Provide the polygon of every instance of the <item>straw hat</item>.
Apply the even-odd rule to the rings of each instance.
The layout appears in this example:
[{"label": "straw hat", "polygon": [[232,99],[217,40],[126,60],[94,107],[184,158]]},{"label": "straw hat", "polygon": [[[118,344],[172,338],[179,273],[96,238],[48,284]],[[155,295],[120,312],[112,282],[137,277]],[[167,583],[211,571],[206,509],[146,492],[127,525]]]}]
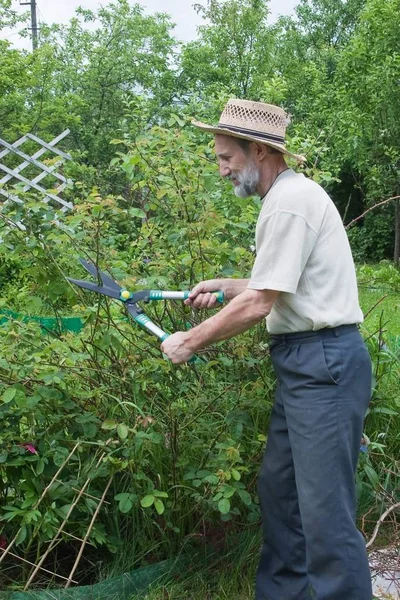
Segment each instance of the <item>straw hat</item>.
[{"label": "straw hat", "polygon": [[198,121],[193,120],[192,124],[206,131],[216,134],[228,135],[234,137],[263,143],[276,149],[284,154],[292,157],[301,163],[306,160],[304,156],[294,154],[288,151],[285,146],[285,136],[286,128],[290,121],[284,110],[277,106],[263,103],[237,99],[230,99],[226,105],[217,126],[211,126]]}]

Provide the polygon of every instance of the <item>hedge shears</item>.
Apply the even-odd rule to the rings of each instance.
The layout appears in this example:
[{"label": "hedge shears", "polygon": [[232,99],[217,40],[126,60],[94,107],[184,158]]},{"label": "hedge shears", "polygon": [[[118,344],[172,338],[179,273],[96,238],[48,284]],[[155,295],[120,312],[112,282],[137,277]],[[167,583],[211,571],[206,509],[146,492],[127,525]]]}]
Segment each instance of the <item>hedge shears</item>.
[{"label": "hedge shears", "polygon": [[[169,337],[170,334],[164,331],[154,323],[151,320],[137,304],[139,302],[145,302],[167,300],[187,300],[191,291],[173,291],[151,290],[142,290],[137,292],[133,292],[122,287],[116,282],[106,273],[100,270],[92,263],[81,258],[80,262],[89,274],[101,281],[102,285],[88,281],[66,278],[72,283],[80,287],[109,297],[121,301],[125,306],[127,311],[134,321],[149,332],[154,335],[162,342]],[[214,293],[219,303],[224,303],[224,291],[215,291]],[[205,362],[198,357],[193,356],[189,362]]]}]

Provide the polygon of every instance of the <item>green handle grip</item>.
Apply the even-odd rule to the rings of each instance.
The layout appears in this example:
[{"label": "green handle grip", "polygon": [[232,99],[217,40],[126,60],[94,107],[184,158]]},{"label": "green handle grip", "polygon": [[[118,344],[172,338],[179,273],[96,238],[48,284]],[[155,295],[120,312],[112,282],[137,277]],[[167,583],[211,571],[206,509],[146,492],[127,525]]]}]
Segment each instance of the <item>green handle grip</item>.
[{"label": "green handle grip", "polygon": [[[146,314],[141,314],[134,317],[135,322],[136,322],[142,327],[154,335],[156,335],[161,342],[168,338],[170,334],[167,333],[160,328],[154,323],[151,320]],[[200,363],[204,364],[206,361],[194,355],[188,362],[194,364],[200,364]]]},{"label": "green handle grip", "polygon": [[220,290],[221,291],[211,292],[216,296],[217,302],[222,304],[224,301],[224,292]]}]

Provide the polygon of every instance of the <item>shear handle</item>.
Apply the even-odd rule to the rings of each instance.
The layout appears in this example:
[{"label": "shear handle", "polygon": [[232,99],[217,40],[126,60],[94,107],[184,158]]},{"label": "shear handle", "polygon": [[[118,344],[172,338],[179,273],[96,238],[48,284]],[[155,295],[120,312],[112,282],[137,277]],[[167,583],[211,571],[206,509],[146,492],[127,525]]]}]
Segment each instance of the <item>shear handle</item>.
[{"label": "shear handle", "polygon": [[[148,316],[143,313],[138,313],[137,307],[134,305],[127,305],[128,312],[132,317],[136,323],[137,323],[143,328],[157,337],[161,342],[168,338],[170,334],[167,333],[160,328],[154,323],[151,320]],[[187,362],[196,364],[199,363],[205,364],[203,363],[207,362],[195,355]]]}]

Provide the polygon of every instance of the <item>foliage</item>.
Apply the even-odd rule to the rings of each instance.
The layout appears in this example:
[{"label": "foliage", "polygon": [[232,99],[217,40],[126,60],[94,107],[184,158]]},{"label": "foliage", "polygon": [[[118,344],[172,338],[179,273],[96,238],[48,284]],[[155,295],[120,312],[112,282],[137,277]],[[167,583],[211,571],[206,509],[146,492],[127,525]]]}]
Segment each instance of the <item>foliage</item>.
[{"label": "foliage", "polygon": [[200,27],[198,40],[187,43],[183,50],[181,63],[182,67],[181,84],[195,90],[203,97],[205,90],[216,92],[224,88],[237,97],[259,99],[265,77],[270,68],[274,39],[271,28],[266,21],[269,13],[267,0],[253,0],[222,2],[207,0],[206,7],[196,3],[195,8],[208,23]]},{"label": "foliage", "polygon": [[[112,157],[109,141],[113,137],[120,121],[124,98],[142,91],[152,98],[152,106],[156,114],[160,105],[170,102],[174,94],[175,75],[173,68],[175,57],[175,41],[171,36],[172,24],[167,15],[144,16],[141,5],[132,5],[126,0],[118,0],[96,11],[79,9],[68,25],[40,26],[40,48],[30,56],[5,46],[1,59],[0,90],[4,91],[0,104],[0,127],[10,143],[28,131],[44,136],[57,135],[67,127],[72,130],[67,142],[72,150],[87,164],[104,169]],[[96,28],[87,29],[90,23]]]},{"label": "foliage", "polygon": [[358,262],[368,261],[373,262],[378,262],[393,254],[394,239],[393,238],[393,218],[392,211],[382,211],[376,215],[367,215],[362,226],[353,226],[348,231],[348,235],[352,249],[354,259]]},{"label": "foliage", "polygon": [[400,374],[400,337],[389,336],[385,333],[387,324],[381,315],[380,330],[366,338],[373,363],[374,385],[373,394],[366,418],[365,435],[368,451],[360,460],[357,482],[360,502],[359,510],[361,514],[374,511],[374,514],[380,514],[385,508],[399,501],[400,477],[400,471],[398,458],[400,450],[400,439],[398,425],[400,417],[400,405],[398,391],[398,385]]},{"label": "foliage", "polygon": [[[265,440],[265,431],[273,384],[263,326],[207,352],[208,363],[201,370],[196,367],[175,368],[161,357],[158,343],[131,325],[115,306],[93,296],[77,298],[63,274],[80,277],[79,254],[97,259],[102,268],[112,267],[114,277],[129,287],[186,287],[216,271],[221,276],[234,276],[249,270],[252,258],[250,251],[258,205],[227,196],[224,182],[220,182],[208,146],[201,146],[195,132],[175,120],[167,130],[157,126],[132,140],[126,135],[113,168],[123,168],[129,183],[128,198],[101,197],[95,190],[67,216],[27,197],[24,205],[9,205],[3,212],[1,231],[4,248],[18,256],[20,281],[25,281],[17,305],[40,298],[42,310],[71,311],[88,321],[82,334],[45,336],[36,324],[11,322],[1,328],[1,412],[5,425],[2,435],[2,534],[9,540],[18,533],[18,550],[29,560],[42,553],[59,528],[77,493],[88,479],[90,499],[79,502],[69,518],[61,538],[71,546],[71,535],[82,539],[108,479],[113,476],[113,491],[106,496],[113,509],[105,508],[89,537],[90,543],[118,551],[118,529],[136,531],[133,563],[140,563],[150,551],[161,558],[178,547],[186,536],[217,526],[220,519],[234,523],[259,520],[254,484]],[[148,309],[153,319],[169,331],[184,329],[202,318],[179,305]],[[78,441],[79,449],[60,474],[62,484],[52,485],[38,508],[36,503],[66,456]],[[15,282],[4,290],[12,301]],[[22,232],[15,223],[26,224]]]},{"label": "foliage", "polygon": [[[313,139],[312,150],[324,146],[326,151],[307,151],[309,162],[317,164],[333,176],[333,185],[328,181],[328,188],[346,198],[350,214],[354,213],[353,198],[358,202],[356,191],[361,192],[365,207],[398,193],[398,103],[396,99],[400,67],[397,44],[399,29],[397,0],[381,3],[374,0],[355,0],[351,2],[338,2],[331,0],[305,0],[296,8],[297,20],[283,19],[276,38],[280,47],[278,77],[286,91],[283,98],[303,130]],[[385,254],[363,253],[362,260],[372,260],[394,256],[397,261],[398,241],[395,245],[394,210],[390,214],[389,244],[381,249]],[[396,215],[396,239],[399,239],[399,221]],[[361,235],[363,239],[368,237],[368,231]],[[361,258],[361,248],[357,256]]]}]

